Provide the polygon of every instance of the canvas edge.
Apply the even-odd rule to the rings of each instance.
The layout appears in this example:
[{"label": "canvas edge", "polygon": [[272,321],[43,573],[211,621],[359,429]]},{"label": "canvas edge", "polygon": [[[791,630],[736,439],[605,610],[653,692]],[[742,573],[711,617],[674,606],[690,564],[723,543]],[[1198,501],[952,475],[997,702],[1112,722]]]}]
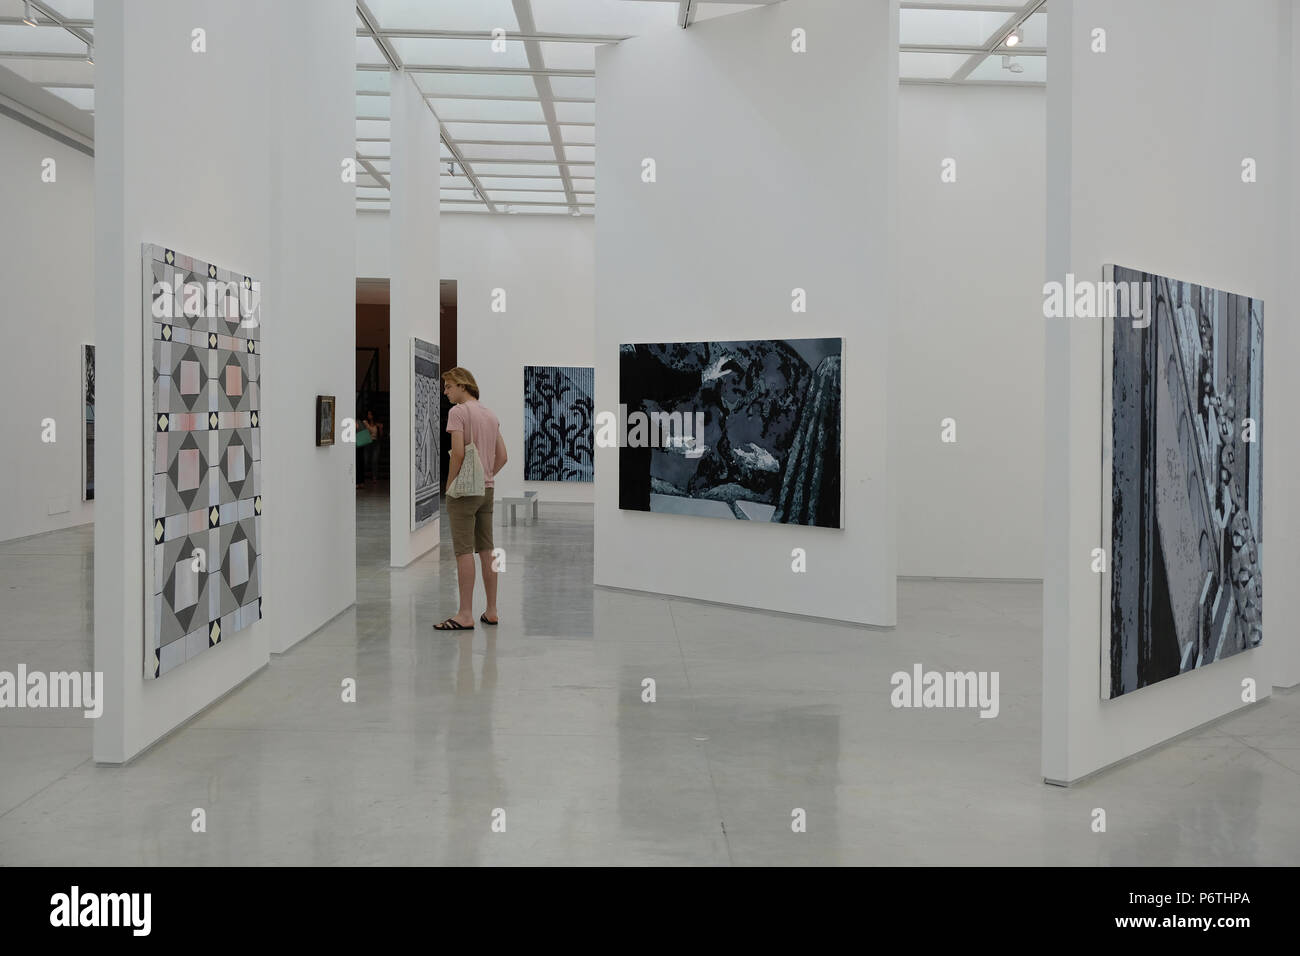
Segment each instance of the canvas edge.
[{"label": "canvas edge", "polygon": [[152,264],[158,256],[161,247],[150,243],[141,243],[141,300],[140,304],[142,371],[143,384],[139,420],[144,430],[141,479],[139,487],[143,487],[143,558],[144,570],[143,617],[144,625],[142,665],[146,681],[162,677],[160,670],[155,674],[152,643],[156,625],[154,610],[154,544],[150,531],[154,523],[153,502],[152,461],[154,454],[155,414],[152,375],[153,366],[152,345],[152,314],[150,306],[152,286]]},{"label": "canvas edge", "polygon": [[[1101,630],[1100,651],[1100,695],[1103,700],[1115,699],[1111,692],[1111,609],[1108,597],[1113,586],[1113,508],[1109,507],[1113,494],[1113,382],[1115,318],[1106,307],[1101,325],[1102,347],[1101,379],[1102,385],[1101,422],[1101,488],[1099,526],[1100,530],[1099,544],[1107,558],[1105,569],[1098,577]],[[1102,266],[1103,287],[1115,281],[1116,264],[1108,263]]]}]

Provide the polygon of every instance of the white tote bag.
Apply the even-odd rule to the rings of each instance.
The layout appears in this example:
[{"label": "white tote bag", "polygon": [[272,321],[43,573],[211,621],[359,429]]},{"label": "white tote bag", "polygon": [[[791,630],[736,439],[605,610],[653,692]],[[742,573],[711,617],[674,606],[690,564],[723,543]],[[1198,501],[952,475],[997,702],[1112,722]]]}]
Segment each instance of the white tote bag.
[{"label": "white tote bag", "polygon": [[[448,486],[446,493],[447,497],[451,498],[483,496],[486,492],[485,473],[475,444],[471,441],[465,445],[464,459],[456,477]],[[469,409],[466,409],[467,419],[470,418]]]}]

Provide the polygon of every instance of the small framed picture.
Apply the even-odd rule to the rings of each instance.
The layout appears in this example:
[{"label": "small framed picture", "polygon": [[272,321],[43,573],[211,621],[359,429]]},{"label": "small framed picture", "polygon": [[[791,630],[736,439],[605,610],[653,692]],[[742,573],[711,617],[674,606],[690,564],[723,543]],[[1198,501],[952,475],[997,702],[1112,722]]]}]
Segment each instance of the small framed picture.
[{"label": "small framed picture", "polygon": [[318,395],[316,399],[316,446],[322,446],[334,445],[335,441],[335,396]]}]

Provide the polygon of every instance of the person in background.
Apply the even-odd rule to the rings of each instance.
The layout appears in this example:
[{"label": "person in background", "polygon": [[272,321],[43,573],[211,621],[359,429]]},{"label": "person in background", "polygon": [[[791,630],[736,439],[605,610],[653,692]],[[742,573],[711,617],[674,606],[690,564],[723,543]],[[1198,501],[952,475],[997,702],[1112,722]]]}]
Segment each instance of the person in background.
[{"label": "person in background", "polygon": [[360,424],[370,432],[371,440],[369,444],[362,449],[364,460],[364,474],[363,481],[378,481],[378,474],[379,440],[383,431],[383,425],[376,420],[373,409],[367,409],[366,415]]},{"label": "person in background", "polygon": [[453,438],[447,476],[447,488],[452,486],[465,459],[465,448],[472,443],[476,448],[485,476],[485,494],[474,497],[447,497],[446,502],[457,565],[459,608],[455,615],[433,626],[439,631],[461,631],[475,628],[472,606],[475,581],[474,554],[479,555],[488,607],[479,620],[490,627],[498,624],[497,601],[498,574],[493,568],[493,546],[492,533],[494,478],[507,462],[507,451],[496,414],[479,402],[479,390],[473,375],[461,366],[442,373],[444,394],[454,406],[449,413],[446,430]]}]

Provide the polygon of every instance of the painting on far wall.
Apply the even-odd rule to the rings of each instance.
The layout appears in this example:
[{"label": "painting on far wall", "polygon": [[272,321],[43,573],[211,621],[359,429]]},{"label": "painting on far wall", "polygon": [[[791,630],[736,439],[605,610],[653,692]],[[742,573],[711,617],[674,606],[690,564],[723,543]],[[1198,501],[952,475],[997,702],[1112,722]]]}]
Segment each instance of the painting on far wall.
[{"label": "painting on far wall", "polygon": [[329,446],[335,444],[335,396],[317,395],[316,400],[316,446]]},{"label": "painting on far wall", "polygon": [[1107,268],[1106,280],[1118,289],[1116,317],[1107,321],[1109,375],[1104,377],[1103,541],[1109,541],[1111,565],[1103,604],[1102,697],[1111,699],[1259,646],[1262,641],[1262,491],[1263,301],[1245,296],[1118,266]]},{"label": "painting on far wall", "polygon": [[822,338],[620,345],[619,402],[625,418],[619,451],[619,494],[621,509],[724,519],[841,528],[842,338]]},{"label": "painting on far wall", "polygon": [[530,481],[590,482],[594,480],[594,438],[593,417],[594,367],[524,366],[524,479]]},{"label": "painting on far wall", "polygon": [[262,618],[262,529],[260,373],[260,288],[251,278],[157,245],[143,246],[143,326],[146,451],[146,593],[145,677],[157,678],[225,641]]},{"label": "painting on far wall", "polygon": [[82,481],[83,500],[89,501],[94,499],[94,451],[95,429],[95,345],[85,344],[82,347],[82,388],[83,420],[82,449]]},{"label": "painting on far wall", "polygon": [[412,412],[411,423],[412,511],[411,530],[421,528],[438,515],[440,490],[440,412],[439,345],[412,338]]}]

